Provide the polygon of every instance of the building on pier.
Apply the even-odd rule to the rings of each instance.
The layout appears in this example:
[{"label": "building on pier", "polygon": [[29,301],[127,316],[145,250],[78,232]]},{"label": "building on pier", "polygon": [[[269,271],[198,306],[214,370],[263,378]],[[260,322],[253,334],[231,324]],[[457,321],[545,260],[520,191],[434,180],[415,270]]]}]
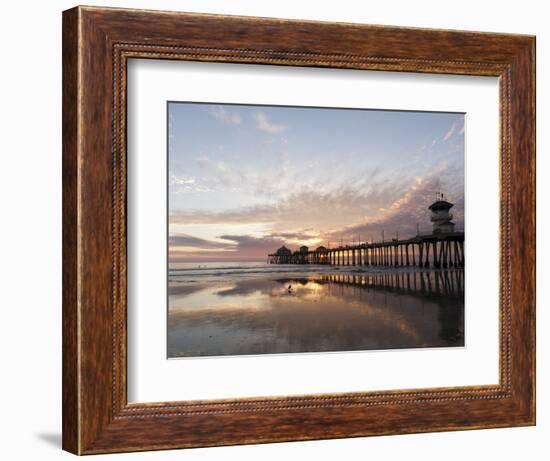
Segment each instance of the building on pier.
[{"label": "building on pier", "polygon": [[328,252],[327,248],[323,246],[318,246],[320,247],[317,247],[314,253],[315,253],[315,257],[313,263],[318,264],[328,264]]},{"label": "building on pier", "polygon": [[455,224],[452,222],[453,216],[449,211],[454,205],[444,199],[444,194],[438,192],[437,200],[429,206],[429,209],[432,213],[430,219],[433,224],[433,233],[452,233],[455,229]]},{"label": "building on pier", "polygon": [[291,263],[292,255],[292,251],[285,246],[284,245],[278,249],[274,254],[268,256],[272,257],[272,263],[277,264],[289,264]]}]

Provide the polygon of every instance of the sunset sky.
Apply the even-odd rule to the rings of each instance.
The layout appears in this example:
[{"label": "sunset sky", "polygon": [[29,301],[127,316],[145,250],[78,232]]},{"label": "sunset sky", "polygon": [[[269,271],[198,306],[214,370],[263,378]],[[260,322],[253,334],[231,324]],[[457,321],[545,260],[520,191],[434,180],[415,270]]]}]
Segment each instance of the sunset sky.
[{"label": "sunset sky", "polygon": [[343,242],[380,240],[383,228],[386,238],[416,235],[417,222],[424,233],[431,229],[428,207],[440,189],[455,206],[452,210],[458,229],[463,229],[464,201],[464,114],[368,110],[326,109],[266,106],[168,103],[169,193],[169,262],[263,260],[282,245],[295,249],[304,244],[313,247],[320,245],[336,246]]}]

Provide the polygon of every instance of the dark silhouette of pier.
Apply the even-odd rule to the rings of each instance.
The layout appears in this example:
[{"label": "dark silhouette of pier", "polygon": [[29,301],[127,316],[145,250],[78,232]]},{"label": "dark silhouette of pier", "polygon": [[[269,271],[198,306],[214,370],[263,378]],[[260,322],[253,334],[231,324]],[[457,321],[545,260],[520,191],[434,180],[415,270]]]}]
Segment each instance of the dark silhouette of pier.
[{"label": "dark silhouette of pier", "polygon": [[464,267],[464,240],[465,236],[463,231],[455,231],[455,226],[452,220],[453,216],[449,212],[453,204],[445,200],[443,194],[438,194],[438,199],[428,207],[432,214],[430,219],[433,224],[433,232],[428,234],[420,234],[408,239],[392,239],[388,241],[359,243],[352,245],[342,245],[334,248],[319,246],[314,251],[305,246],[296,251],[292,251],[285,246],[281,247],[274,253],[268,255],[268,264],[313,264],[343,266],[409,266],[443,268],[455,268]]},{"label": "dark silhouette of pier", "polygon": [[464,232],[455,232],[451,234],[433,234],[401,240],[394,239],[388,242],[366,243],[328,248],[321,246],[314,250],[300,250],[293,252],[284,247],[280,248],[277,252],[268,255],[268,264],[313,264],[343,266],[409,266],[442,268],[455,267],[464,267]]}]

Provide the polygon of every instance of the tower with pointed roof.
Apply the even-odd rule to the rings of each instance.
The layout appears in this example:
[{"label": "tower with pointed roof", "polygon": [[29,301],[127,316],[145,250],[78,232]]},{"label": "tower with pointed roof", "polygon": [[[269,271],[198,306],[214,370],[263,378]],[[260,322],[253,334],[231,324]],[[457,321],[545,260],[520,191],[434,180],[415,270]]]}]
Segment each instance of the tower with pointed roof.
[{"label": "tower with pointed roof", "polygon": [[433,213],[432,214],[430,219],[433,225],[433,234],[446,233],[452,233],[455,229],[455,225],[452,221],[453,217],[449,210],[455,205],[446,200],[443,193],[437,192],[436,201],[429,206],[429,210]]}]

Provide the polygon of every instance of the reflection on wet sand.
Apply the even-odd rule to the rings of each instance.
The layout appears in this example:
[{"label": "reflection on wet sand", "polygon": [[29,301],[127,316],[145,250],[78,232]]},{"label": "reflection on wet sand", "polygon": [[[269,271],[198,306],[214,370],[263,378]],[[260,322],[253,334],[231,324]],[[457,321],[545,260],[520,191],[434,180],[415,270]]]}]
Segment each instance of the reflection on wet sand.
[{"label": "reflection on wet sand", "polygon": [[416,272],[390,272],[374,274],[332,274],[313,275],[293,274],[197,281],[181,284],[171,282],[169,290],[168,357],[237,355],[309,352],[348,351],[406,348],[444,347],[459,347],[464,345],[464,270],[443,270]]}]

